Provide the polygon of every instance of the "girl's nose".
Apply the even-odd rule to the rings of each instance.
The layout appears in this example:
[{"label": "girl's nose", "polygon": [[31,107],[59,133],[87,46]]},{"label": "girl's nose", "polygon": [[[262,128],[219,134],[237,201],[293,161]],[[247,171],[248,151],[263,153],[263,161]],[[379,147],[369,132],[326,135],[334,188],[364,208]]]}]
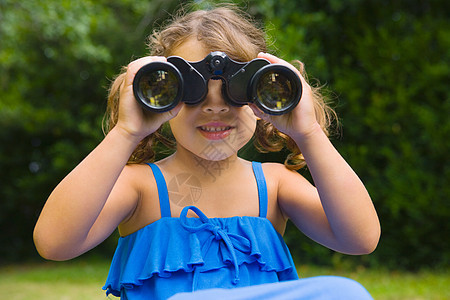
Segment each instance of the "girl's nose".
[{"label": "girl's nose", "polygon": [[222,84],[223,86],[222,80],[218,80],[210,79],[208,83],[208,93],[205,99],[202,104],[202,108],[203,112],[210,113],[225,113],[229,111],[230,107],[228,103],[224,100],[222,93]]}]

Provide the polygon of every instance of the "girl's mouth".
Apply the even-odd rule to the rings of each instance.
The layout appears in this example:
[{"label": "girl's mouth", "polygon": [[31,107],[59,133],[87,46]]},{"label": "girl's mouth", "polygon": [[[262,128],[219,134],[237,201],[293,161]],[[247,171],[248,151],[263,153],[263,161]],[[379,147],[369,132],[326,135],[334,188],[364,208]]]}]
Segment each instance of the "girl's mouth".
[{"label": "girl's mouth", "polygon": [[230,126],[226,124],[213,122],[214,123],[210,123],[202,125],[197,127],[200,132],[203,136],[209,140],[220,140],[225,138],[229,136],[231,132],[234,127]]}]

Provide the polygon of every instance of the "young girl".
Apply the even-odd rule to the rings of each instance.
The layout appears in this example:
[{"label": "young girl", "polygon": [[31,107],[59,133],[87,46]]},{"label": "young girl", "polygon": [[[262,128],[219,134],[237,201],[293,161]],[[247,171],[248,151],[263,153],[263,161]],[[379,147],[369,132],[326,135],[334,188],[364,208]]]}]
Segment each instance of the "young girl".
[{"label": "young girl", "polygon": [[[345,292],[345,299],[369,297],[365,290],[349,280],[330,277],[299,280],[289,252],[282,238],[288,218],[305,234],[319,243],[336,251],[349,254],[364,254],[372,252],[377,245],[380,233],[379,221],[368,193],[358,177],[332,145],[326,135],[330,111],[316,90],[309,86],[300,72],[286,62],[266,52],[264,33],[255,27],[243,13],[231,8],[222,7],[207,11],[198,11],[177,17],[164,29],[152,35],[149,46],[152,55],[131,62],[111,87],[108,105],[109,124],[105,138],[53,191],[44,207],[35,229],[34,238],[37,249],[44,258],[55,260],[67,260],[83,254],[103,241],[118,227],[121,236],[105,287],[108,293],[127,299],[166,299],[176,294],[182,298],[215,296],[252,298],[273,297],[309,298],[313,295],[339,298]],[[142,109],[133,96],[132,86],[134,75],[142,66],[155,61],[166,61],[166,57],[176,55],[192,62],[203,60],[211,51],[223,51],[234,60],[246,62],[257,57],[288,66],[296,71],[303,85],[303,93],[299,104],[288,114],[277,116],[265,115],[253,104],[240,107],[230,106],[223,98],[221,80],[209,80],[207,94],[201,103],[195,106],[182,104],[165,113],[151,113]],[[293,151],[286,164],[249,162],[237,157],[237,151],[255,135],[261,147],[270,151],[285,145]],[[162,125],[168,121],[175,140],[175,153],[153,164],[155,154],[154,147],[158,140],[166,144],[171,143],[162,133]],[[315,186],[293,170],[302,167],[306,163],[313,177]],[[185,293],[203,289],[198,293]]]}]

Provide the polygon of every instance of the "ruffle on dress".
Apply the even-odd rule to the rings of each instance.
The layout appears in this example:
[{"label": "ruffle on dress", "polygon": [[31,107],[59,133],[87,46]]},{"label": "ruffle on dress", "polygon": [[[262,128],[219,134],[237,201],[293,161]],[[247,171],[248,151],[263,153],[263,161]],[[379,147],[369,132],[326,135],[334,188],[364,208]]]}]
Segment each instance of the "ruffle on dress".
[{"label": "ruffle on dress", "polygon": [[[207,218],[199,209],[193,206],[184,208],[179,218],[163,218],[127,236],[120,238],[112,261],[110,271],[104,289],[109,294],[120,296],[121,289],[131,289],[142,284],[153,277],[168,278],[175,272],[181,271],[188,272],[205,272],[226,267],[233,269],[233,275],[230,280],[235,284],[240,281],[240,267],[244,264],[257,263],[260,271],[265,272],[275,271],[280,281],[298,279],[292,258],[286,245],[281,236],[273,227],[268,219],[257,217]],[[188,209],[194,211],[200,218],[187,218]]]}]

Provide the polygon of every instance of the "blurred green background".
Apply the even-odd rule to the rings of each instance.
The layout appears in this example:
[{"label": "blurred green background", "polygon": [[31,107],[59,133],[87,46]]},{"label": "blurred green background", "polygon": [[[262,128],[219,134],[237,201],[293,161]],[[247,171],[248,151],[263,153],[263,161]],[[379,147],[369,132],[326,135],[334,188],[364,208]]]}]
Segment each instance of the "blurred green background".
[{"label": "blurred green background", "polygon": [[[370,192],[380,217],[383,231],[379,247],[369,256],[353,257],[336,254],[309,240],[290,225],[285,237],[298,264],[381,266],[393,269],[411,270],[449,266],[450,166],[448,155],[450,148],[450,1],[303,0],[261,0],[257,1],[233,1],[257,19],[266,30],[272,52],[287,60],[299,59],[304,62],[311,81],[323,84],[341,120],[341,133],[333,137],[333,143],[361,177]],[[44,202],[55,185],[102,140],[101,120],[106,106],[107,85],[124,64],[146,54],[145,39],[155,25],[159,25],[180,6],[181,1],[165,0],[100,0],[96,1],[44,0],[0,0],[0,229],[0,264],[39,259],[32,241],[33,228]],[[92,252],[110,259],[115,249],[116,234]],[[244,155],[253,159],[282,161],[284,153],[277,155],[260,155],[246,147]],[[204,8],[221,1],[193,1],[192,6]],[[308,177],[307,169],[301,173]]]}]

